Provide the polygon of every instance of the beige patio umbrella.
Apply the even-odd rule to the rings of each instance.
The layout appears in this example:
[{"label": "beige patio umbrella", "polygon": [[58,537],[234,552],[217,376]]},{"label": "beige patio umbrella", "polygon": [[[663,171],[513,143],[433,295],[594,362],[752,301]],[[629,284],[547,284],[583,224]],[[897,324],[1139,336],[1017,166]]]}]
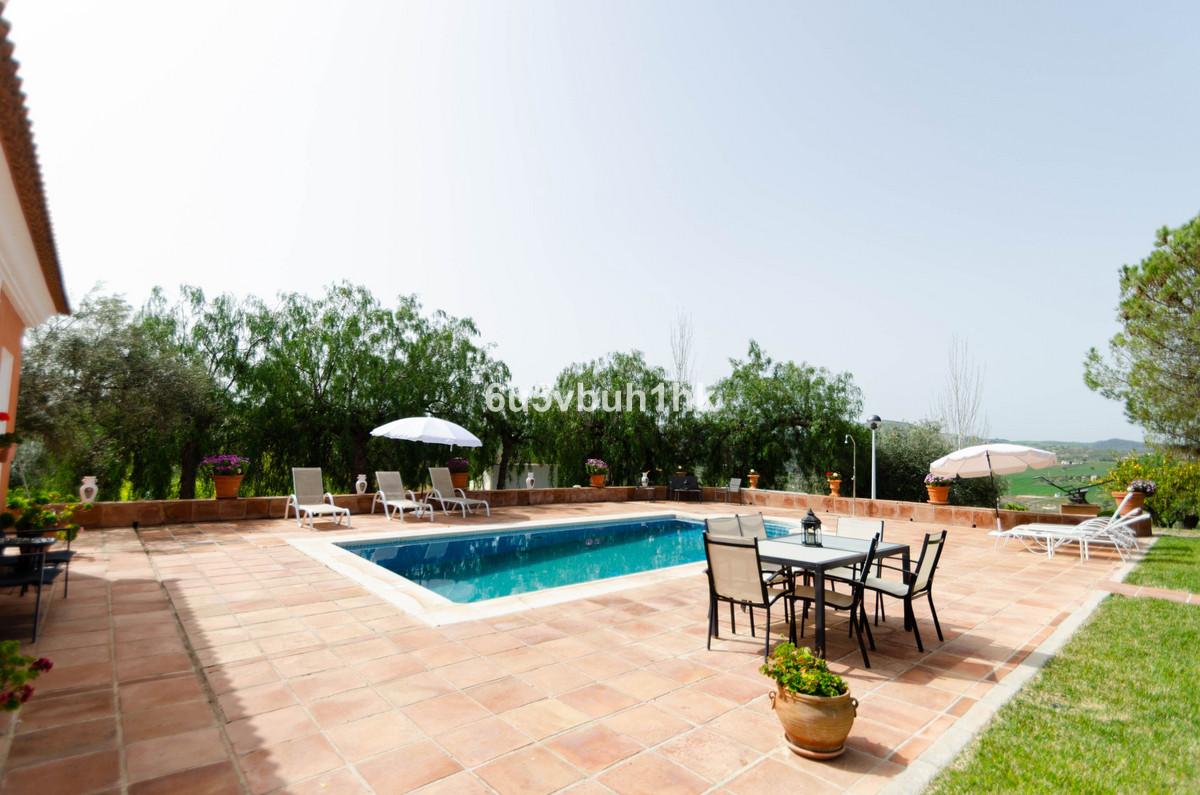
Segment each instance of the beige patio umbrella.
[{"label": "beige patio umbrella", "polygon": [[[1037,448],[1009,443],[992,443],[972,446],[955,451],[931,463],[930,474],[946,477],[971,478],[987,476],[994,482],[994,474],[1014,474],[1030,469],[1043,469],[1057,464],[1057,458],[1055,453]],[[997,495],[995,510],[996,525],[999,530],[999,499]]]}]

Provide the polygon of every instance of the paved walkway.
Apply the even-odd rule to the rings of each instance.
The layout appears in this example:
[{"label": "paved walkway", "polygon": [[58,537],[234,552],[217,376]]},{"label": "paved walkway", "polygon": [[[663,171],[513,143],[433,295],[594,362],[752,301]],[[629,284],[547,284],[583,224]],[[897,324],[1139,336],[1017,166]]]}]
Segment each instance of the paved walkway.
[{"label": "paved walkway", "polygon": [[1135,597],[1158,598],[1183,603],[1200,604],[1200,594],[1186,591],[1130,584],[1122,582],[1108,581],[1100,585],[1105,590],[1125,596]]},{"label": "paved walkway", "polygon": [[[924,605],[916,606],[927,651],[921,654],[900,626],[898,605],[876,633],[879,649],[865,670],[841,619],[830,618],[830,665],[846,677],[861,706],[846,755],[830,763],[811,762],[787,752],[767,697],[769,683],[758,674],[761,643],[744,635],[705,648],[707,587],[701,575],[489,620],[437,627],[425,625],[289,546],[286,536],[311,533],[279,520],[85,533],[81,538],[68,600],[57,587],[41,639],[27,651],[56,660],[0,747],[4,793],[299,793],[484,792],[755,793],[801,790],[876,792],[931,745],[1109,577],[1120,561],[1097,556],[1085,563],[1064,555],[1051,560],[1013,548],[995,551],[982,531],[952,527],[934,592],[947,641],[938,643]],[[588,516],[672,507],[659,503],[550,506],[496,511],[492,521]],[[0,623],[19,637],[27,601],[0,595]],[[927,526],[898,521],[887,525],[888,538],[918,545]],[[354,532],[402,533],[402,526],[356,515]],[[724,506],[687,506],[685,511],[724,512]]]}]

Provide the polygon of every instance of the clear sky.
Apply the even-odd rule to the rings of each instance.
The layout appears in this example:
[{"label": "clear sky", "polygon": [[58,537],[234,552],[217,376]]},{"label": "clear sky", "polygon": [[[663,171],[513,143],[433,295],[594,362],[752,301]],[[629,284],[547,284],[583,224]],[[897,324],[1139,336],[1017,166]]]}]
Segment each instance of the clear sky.
[{"label": "clear sky", "polygon": [[384,299],[412,291],[430,307],[472,317],[523,386],[550,381],[563,365],[634,347],[669,367],[669,329],[676,311],[689,312],[696,327],[696,376],[711,384],[755,337],[771,355],[853,372],[869,413],[910,421],[926,416],[945,374],[949,337],[960,334],[986,366],[986,410],[992,434],[1013,438],[1089,440],[1140,436],[1114,404],[1088,391],[1080,379],[1083,354],[1116,331],[1117,269],[1148,254],[1158,226],[1180,224],[1200,210],[1199,105],[1194,100],[1200,6],[1136,3],[957,3],[433,2],[254,0],[215,2],[12,0],[7,11],[25,79],[67,283],[75,301],[98,281],[139,303],[155,283],[272,296],[282,289],[314,293],[335,278],[365,283]]}]

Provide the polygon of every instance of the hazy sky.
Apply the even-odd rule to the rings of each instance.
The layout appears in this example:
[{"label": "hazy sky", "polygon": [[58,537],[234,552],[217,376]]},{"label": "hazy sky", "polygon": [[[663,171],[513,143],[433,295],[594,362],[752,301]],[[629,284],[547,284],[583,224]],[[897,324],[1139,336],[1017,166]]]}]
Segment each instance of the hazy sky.
[{"label": "hazy sky", "polygon": [[75,301],[98,281],[140,303],[154,283],[272,296],[282,289],[315,293],[334,278],[366,283],[382,298],[417,292],[427,306],[473,317],[522,385],[550,381],[563,365],[634,347],[667,367],[671,318],[682,309],[696,324],[697,379],[711,384],[755,337],[771,355],[852,372],[865,393],[865,411],[900,420],[925,417],[945,375],[949,337],[962,335],[986,366],[986,412],[995,436],[1083,440],[1139,435],[1114,404],[1088,391],[1080,379],[1083,355],[1116,331],[1117,269],[1148,254],[1158,226],[1180,224],[1200,210],[1199,105],[1191,99],[1200,59],[1198,5],[886,3],[506,2],[221,2],[12,0],[7,12],[28,92],[66,279]]}]

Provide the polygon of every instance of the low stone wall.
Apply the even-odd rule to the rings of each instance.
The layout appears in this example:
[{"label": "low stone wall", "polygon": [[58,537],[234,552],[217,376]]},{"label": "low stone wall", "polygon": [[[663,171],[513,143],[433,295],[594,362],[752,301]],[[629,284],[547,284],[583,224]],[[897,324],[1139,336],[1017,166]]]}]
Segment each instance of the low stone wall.
[{"label": "low stone wall", "polygon": [[[75,513],[76,520],[82,527],[93,529],[187,523],[252,519],[283,518],[287,497],[251,497],[232,500],[180,500],[101,502]],[[742,489],[740,504],[768,511],[773,508],[804,510],[811,509],[820,514],[846,515],[990,529],[994,524],[994,512],[988,509],[881,500],[857,499],[778,491]],[[564,503],[619,502],[666,498],[665,486],[648,488],[626,487],[518,489],[467,492],[472,496],[488,500],[492,507],[514,507]],[[1080,517],[1037,512],[1022,512],[1001,510],[1001,526],[1008,528],[1025,522],[1077,523]],[[353,514],[370,512],[372,493],[335,495],[335,503],[350,509]],[[724,502],[726,495],[722,490],[704,487],[705,502]],[[686,509],[686,504],[672,501],[668,504]]]}]

